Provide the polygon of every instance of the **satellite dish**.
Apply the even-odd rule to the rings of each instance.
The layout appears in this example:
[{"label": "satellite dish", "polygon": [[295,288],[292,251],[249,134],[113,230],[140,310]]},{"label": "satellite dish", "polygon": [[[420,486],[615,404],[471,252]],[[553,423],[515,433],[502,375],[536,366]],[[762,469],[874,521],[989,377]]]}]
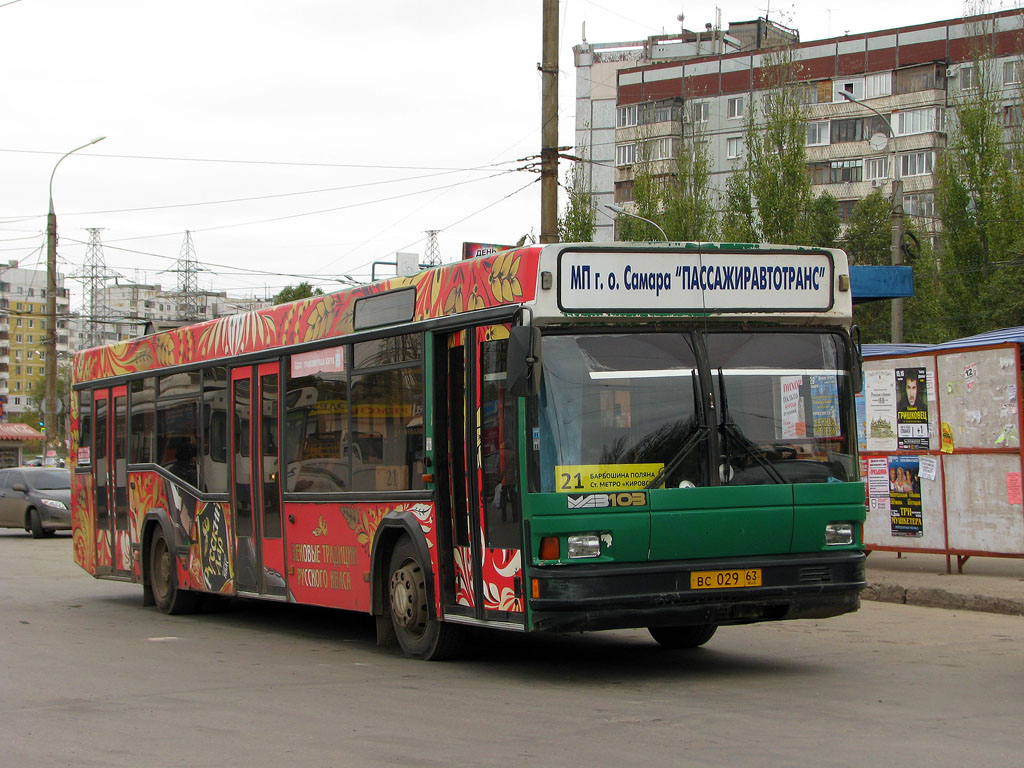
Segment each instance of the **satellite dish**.
[{"label": "satellite dish", "polygon": [[869,140],[869,143],[872,149],[876,151],[880,151],[886,148],[889,140],[887,135],[879,132],[872,135]]}]

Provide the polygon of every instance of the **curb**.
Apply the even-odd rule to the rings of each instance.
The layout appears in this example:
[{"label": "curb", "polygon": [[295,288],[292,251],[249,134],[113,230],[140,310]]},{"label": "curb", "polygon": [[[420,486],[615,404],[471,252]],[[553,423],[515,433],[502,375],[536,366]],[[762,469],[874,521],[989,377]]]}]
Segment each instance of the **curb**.
[{"label": "curb", "polygon": [[998,598],[975,594],[963,594],[935,588],[908,588],[897,585],[876,582],[868,584],[861,594],[861,599],[865,600],[957,610],[965,610],[1019,616],[1024,616],[1024,600]]}]

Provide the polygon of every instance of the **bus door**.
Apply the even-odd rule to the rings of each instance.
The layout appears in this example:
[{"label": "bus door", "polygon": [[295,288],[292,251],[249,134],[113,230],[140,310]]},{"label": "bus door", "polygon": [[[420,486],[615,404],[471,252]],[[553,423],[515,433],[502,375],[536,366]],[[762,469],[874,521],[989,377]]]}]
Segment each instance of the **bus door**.
[{"label": "bus door", "polygon": [[437,458],[442,610],[448,620],[461,618],[524,625],[522,565],[522,537],[518,426],[518,398],[507,394],[505,373],[508,325],[473,327],[439,338],[435,371]]},{"label": "bus door", "polygon": [[132,565],[131,534],[129,527],[129,504],[127,482],[127,386],[94,390],[94,412],[96,416],[96,427],[94,431],[93,461],[96,519],[97,574],[130,577]]},{"label": "bus door", "polygon": [[242,594],[260,595],[268,597],[285,598],[287,594],[284,576],[284,544],[282,532],[279,460],[279,364],[275,362],[232,369],[231,377],[232,428],[231,433],[231,484],[232,504],[235,514],[237,591]]}]

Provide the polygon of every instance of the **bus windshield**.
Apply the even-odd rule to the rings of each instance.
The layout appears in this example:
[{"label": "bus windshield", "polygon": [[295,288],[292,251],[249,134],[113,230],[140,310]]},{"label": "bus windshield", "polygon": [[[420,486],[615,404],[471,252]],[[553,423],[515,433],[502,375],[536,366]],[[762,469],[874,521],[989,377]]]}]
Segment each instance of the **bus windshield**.
[{"label": "bus windshield", "polygon": [[723,484],[838,482],[855,480],[852,440],[856,433],[849,422],[850,385],[845,345],[839,333],[798,332],[709,332],[707,346],[716,402],[720,455],[718,476]]},{"label": "bus windshield", "polygon": [[855,479],[846,353],[843,337],[837,333],[746,331],[697,334],[681,332],[548,335],[543,341],[543,370],[534,431],[532,489],[544,492],[574,492],[679,487],[849,481]]},{"label": "bus windshield", "polygon": [[691,333],[624,333],[620,334],[561,335],[545,337],[534,456],[538,459],[539,489],[544,492],[644,488],[671,463],[676,466],[662,480],[671,485],[704,484],[703,451],[698,448],[702,429],[697,408],[699,392],[698,360]]}]

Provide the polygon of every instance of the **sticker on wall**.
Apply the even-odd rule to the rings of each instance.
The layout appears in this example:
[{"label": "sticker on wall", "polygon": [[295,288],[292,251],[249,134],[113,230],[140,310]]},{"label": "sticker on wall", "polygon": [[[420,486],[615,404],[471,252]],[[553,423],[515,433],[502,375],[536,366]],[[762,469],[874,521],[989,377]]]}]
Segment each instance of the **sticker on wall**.
[{"label": "sticker on wall", "polygon": [[966,388],[968,393],[973,392],[975,388],[978,378],[978,367],[977,363],[973,363],[963,368],[963,376],[966,382]]},{"label": "sticker on wall", "polygon": [[920,473],[920,478],[932,481],[936,480],[938,462],[937,458],[933,456],[921,456],[919,459]]},{"label": "sticker on wall", "polygon": [[941,422],[941,453],[952,454],[954,450],[954,443],[952,430],[950,424],[947,422]]},{"label": "sticker on wall", "polygon": [[1008,472],[1006,477],[1007,493],[1007,503],[1017,505],[1024,503],[1022,496],[1021,472]]}]

